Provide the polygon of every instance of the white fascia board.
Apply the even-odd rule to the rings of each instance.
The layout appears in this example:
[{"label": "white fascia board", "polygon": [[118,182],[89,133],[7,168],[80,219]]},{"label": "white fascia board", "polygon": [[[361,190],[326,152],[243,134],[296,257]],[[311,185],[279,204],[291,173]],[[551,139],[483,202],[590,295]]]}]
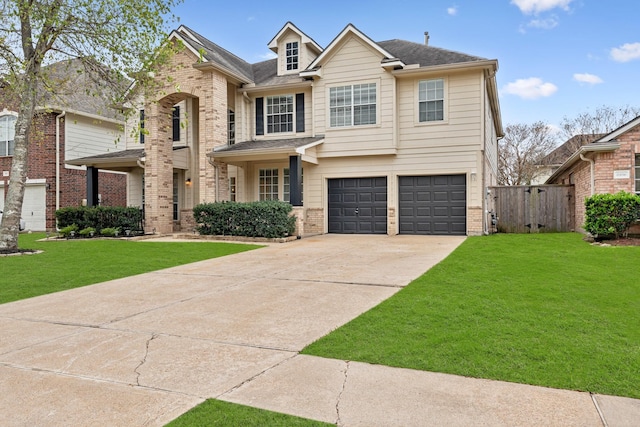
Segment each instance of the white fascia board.
[{"label": "white fascia board", "polygon": [[616,143],[607,143],[609,144],[602,143],[594,145],[596,143],[592,143],[583,146],[575,152],[545,181],[545,184],[550,182],[554,180],[560,175],[570,168],[573,164],[580,160],[580,156],[590,152],[609,152],[614,151],[620,148],[620,144]]},{"label": "white fascia board", "polygon": [[73,114],[89,118],[100,121],[121,125],[125,125],[125,121],[106,117],[94,114],[84,112],[77,110],[65,108],[57,106],[45,106],[43,107],[37,107],[36,109],[37,111],[52,112],[56,112],[60,113],[64,112],[68,114]]},{"label": "white fascia board", "polygon": [[619,136],[625,133],[635,127],[640,125],[640,115],[610,133],[595,141],[592,143],[609,142],[615,139]]},{"label": "white fascia board", "polygon": [[278,41],[284,33],[288,30],[292,31],[299,35],[303,44],[311,44],[318,52],[322,52],[323,49],[310,37],[300,30],[294,24],[289,21],[282,28],[272,39],[267,45],[270,50],[277,52],[278,45]]}]

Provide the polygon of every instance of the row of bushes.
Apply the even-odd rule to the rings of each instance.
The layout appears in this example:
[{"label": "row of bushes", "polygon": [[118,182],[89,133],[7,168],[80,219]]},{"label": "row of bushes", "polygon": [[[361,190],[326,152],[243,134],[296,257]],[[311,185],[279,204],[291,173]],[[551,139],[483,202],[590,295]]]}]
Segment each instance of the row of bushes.
[{"label": "row of bushes", "polygon": [[93,207],[69,207],[60,209],[56,211],[56,216],[58,227],[60,230],[70,227],[75,228],[74,232],[88,229],[92,229],[99,235],[103,229],[112,230],[130,230],[131,233],[143,233],[142,227],[143,215],[141,209],[134,207],[105,207],[101,206]]},{"label": "row of bushes", "polygon": [[255,237],[280,238],[294,235],[296,218],[291,216],[292,206],[288,203],[279,201],[243,202],[222,202],[199,204],[193,208],[194,218],[197,225],[196,230],[202,235],[221,235]]},{"label": "row of bushes", "polygon": [[584,229],[596,237],[604,238],[611,237],[618,238],[621,236],[626,236],[630,227],[640,219],[640,195],[632,194],[622,191],[615,194],[600,194],[594,195],[586,199],[585,204],[585,220]]}]

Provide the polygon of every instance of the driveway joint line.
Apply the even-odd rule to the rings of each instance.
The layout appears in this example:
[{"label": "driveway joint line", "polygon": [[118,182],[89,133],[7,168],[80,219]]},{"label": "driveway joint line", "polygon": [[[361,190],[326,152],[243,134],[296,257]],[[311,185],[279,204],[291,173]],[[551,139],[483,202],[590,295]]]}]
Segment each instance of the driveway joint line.
[{"label": "driveway joint line", "polygon": [[604,414],[599,406],[599,405],[597,401],[597,397],[594,393],[590,392],[589,394],[598,414],[603,425],[603,427],[608,427],[608,423],[606,421]]}]

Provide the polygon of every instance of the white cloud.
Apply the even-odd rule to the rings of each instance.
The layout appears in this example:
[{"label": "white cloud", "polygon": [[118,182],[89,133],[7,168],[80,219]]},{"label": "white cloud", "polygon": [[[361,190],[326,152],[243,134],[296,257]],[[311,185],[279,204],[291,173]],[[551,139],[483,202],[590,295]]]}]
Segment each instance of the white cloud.
[{"label": "white cloud", "polygon": [[527,25],[527,27],[549,30],[555,28],[559,23],[556,17],[554,16],[544,19],[534,19],[530,21]]},{"label": "white cloud", "polygon": [[447,13],[452,16],[454,16],[456,15],[458,10],[456,6],[451,7],[447,8]]},{"label": "white cloud", "polygon": [[548,97],[554,94],[559,89],[554,84],[547,82],[543,82],[543,80],[536,77],[524,79],[519,79],[514,82],[508,83],[503,89],[504,93],[515,95],[525,99],[537,99],[543,97]]},{"label": "white cloud", "polygon": [[640,59],[640,43],[627,43],[617,48],[612,48],[610,52],[612,59],[618,62],[626,62],[637,59]]},{"label": "white cloud", "polygon": [[569,10],[569,4],[574,0],[512,0],[511,3],[515,5],[520,9],[522,13],[527,14],[538,14],[538,13],[558,8],[565,10]]},{"label": "white cloud", "polygon": [[584,73],[577,73],[573,75],[574,80],[575,80],[581,83],[584,83],[593,85],[603,83],[603,80],[598,76],[592,74]]}]

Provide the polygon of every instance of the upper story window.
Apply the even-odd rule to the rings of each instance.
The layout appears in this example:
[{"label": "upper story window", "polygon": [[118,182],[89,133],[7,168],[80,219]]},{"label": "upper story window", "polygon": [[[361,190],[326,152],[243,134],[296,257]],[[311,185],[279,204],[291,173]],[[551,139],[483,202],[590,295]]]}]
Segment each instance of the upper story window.
[{"label": "upper story window", "polygon": [[227,131],[228,141],[228,145],[232,145],[235,144],[235,112],[229,108],[227,117],[228,121],[227,120],[228,127]]},{"label": "upper story window", "polygon": [[267,115],[267,133],[272,133],[293,132],[294,108],[293,95],[286,95],[284,96],[272,96],[266,98],[267,104],[266,117]]},{"label": "upper story window", "polygon": [[286,44],[286,68],[288,71],[293,70],[297,70],[299,62],[298,57],[298,42],[291,42]]},{"label": "upper story window", "polygon": [[15,144],[14,140],[15,136],[15,129],[16,117],[12,115],[4,115],[0,117],[0,156],[13,156],[14,152]]},{"label": "upper story window", "polygon": [[419,122],[444,121],[444,79],[433,79],[431,80],[423,80],[419,82]]},{"label": "upper story window", "polygon": [[635,192],[640,195],[640,154],[636,154],[635,157]]},{"label": "upper story window", "polygon": [[375,83],[345,86],[335,87],[330,88],[329,96],[330,100],[330,127],[341,127],[346,126],[376,124],[376,116],[377,88]]}]

